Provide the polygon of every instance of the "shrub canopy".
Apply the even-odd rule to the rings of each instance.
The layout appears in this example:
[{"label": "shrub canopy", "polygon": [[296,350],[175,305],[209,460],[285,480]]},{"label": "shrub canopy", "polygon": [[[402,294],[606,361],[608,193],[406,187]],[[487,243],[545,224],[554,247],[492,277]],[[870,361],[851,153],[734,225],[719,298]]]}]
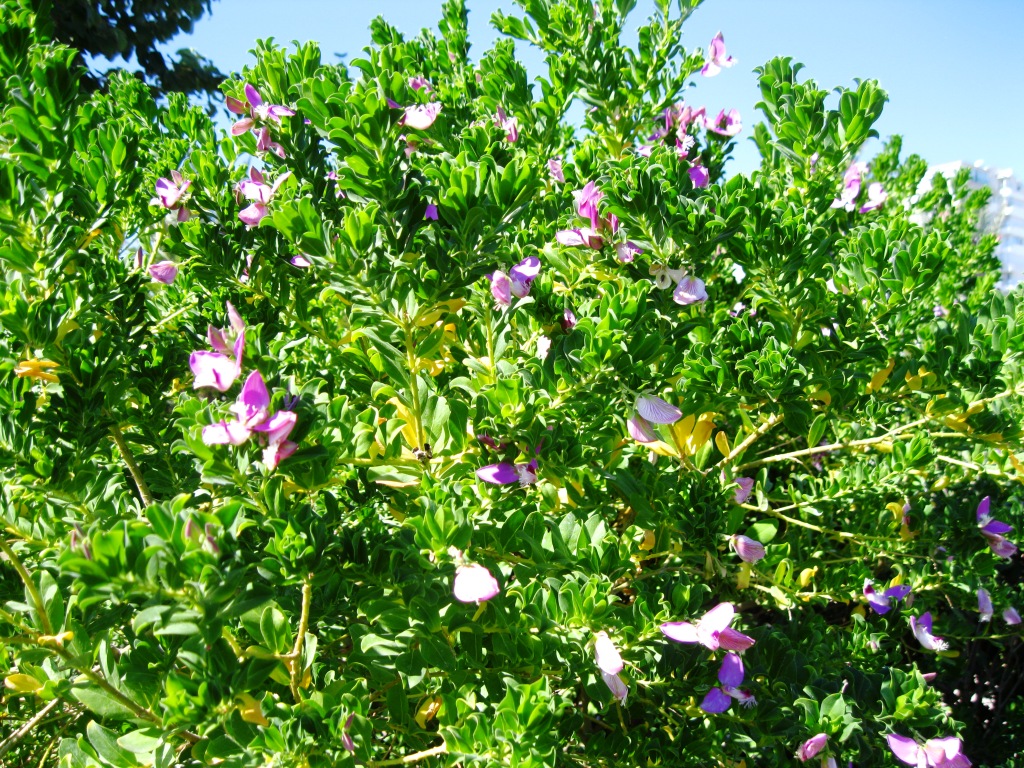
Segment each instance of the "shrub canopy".
[{"label": "shrub canopy", "polygon": [[[1009,609],[1024,607],[1014,530],[1021,522],[1022,311],[1019,294],[996,294],[995,238],[975,232],[985,197],[960,176],[919,189],[927,165],[891,139],[867,167],[856,162],[887,97],[872,80],[825,92],[786,57],[758,67],[764,121],[683,100],[695,76],[741,77],[718,38],[704,51],[683,49],[682,26],[698,0],[660,1],[633,49],[621,42],[632,0],[520,0],[520,15],[494,15],[503,37],[477,60],[470,59],[464,1],[445,2],[438,32],[407,39],[382,19],[372,24],[373,45],[347,67],[323,63],[315,43],[288,50],[260,41],[253,66],[223,85],[236,124],[226,133],[178,94],[158,109],[142,82],[114,74],[106,94],[84,94],[72,50],[52,41],[25,0],[3,0],[0,31],[0,475],[2,486],[0,653],[8,729],[0,753],[11,765],[118,766],[225,765],[786,766],[800,759],[886,765],[1010,764],[1023,743],[1020,632]],[[725,175],[734,141],[752,134],[763,161],[752,175]],[[545,51],[546,71],[533,82],[516,57],[516,43]],[[587,105],[582,127],[565,118],[576,102]]]}]

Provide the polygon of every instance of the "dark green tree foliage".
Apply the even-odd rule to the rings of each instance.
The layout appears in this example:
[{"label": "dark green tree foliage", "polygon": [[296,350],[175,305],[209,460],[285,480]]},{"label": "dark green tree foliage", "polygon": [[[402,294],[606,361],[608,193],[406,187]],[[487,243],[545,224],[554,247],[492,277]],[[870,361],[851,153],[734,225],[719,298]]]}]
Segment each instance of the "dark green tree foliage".
[{"label": "dark green tree foliage", "polygon": [[[505,38],[471,61],[464,3],[446,2],[439,30],[407,40],[383,20],[373,23],[373,46],[348,67],[323,62],[314,43],[290,52],[261,41],[254,65],[224,85],[245,114],[263,132],[226,136],[179,93],[160,108],[137,78],[114,73],[104,93],[86,92],[74,51],[56,41],[26,0],[0,0],[0,709],[0,764],[73,768],[319,766],[790,766],[801,743],[826,733],[825,756],[862,766],[897,766],[885,737],[961,737],[975,765],[1021,767],[1024,714],[1020,629],[1001,618],[1011,605],[1024,610],[1020,556],[998,557],[974,517],[986,495],[997,520],[1024,526],[1024,302],[996,292],[995,240],[975,230],[986,195],[969,191],[965,175],[919,188],[927,165],[891,139],[863,173],[891,196],[875,211],[832,206],[887,97],[871,80],[829,95],[782,57],[758,69],[764,121],[751,129],[763,162],[750,176],[723,174],[734,140],[693,124],[694,147],[681,159],[674,133],[650,138],[678,108],[705,55],[683,49],[683,22],[696,3],[660,1],[635,50],[620,43],[630,0],[520,0],[523,14],[494,17]],[[668,640],[661,624],[697,620],[720,602],[735,606],[734,628],[756,641],[742,656],[753,707],[708,714],[699,706],[720,683],[723,651]],[[268,432],[229,446],[203,439],[238,417],[241,382],[258,370],[270,391],[265,416],[294,420],[295,453],[277,462]],[[220,344],[230,300],[244,326],[245,347],[224,385],[197,388],[189,356]],[[644,444],[626,427],[641,393],[657,394],[683,414]],[[566,246],[557,232],[592,226],[576,210],[589,181],[598,201],[602,248]],[[486,567],[499,592],[479,605],[452,597],[458,567]],[[541,264],[527,295],[496,302],[490,280],[533,257]],[[664,288],[669,269],[703,279],[708,299],[682,305]],[[882,616],[867,606],[865,579],[879,590],[908,585],[912,594]],[[544,50],[547,71],[532,84],[515,53],[526,42]],[[947,650],[927,650],[907,624],[928,611]],[[623,670],[602,675],[594,653],[606,636],[622,656]],[[740,534],[764,546],[764,559],[742,563],[729,544]],[[482,483],[479,472],[517,474],[525,485]],[[564,119],[577,98],[589,105],[580,131]],[[997,614],[979,622],[977,589],[988,590]],[[153,192],[177,181],[190,186],[162,203]],[[178,268],[172,282],[155,282],[147,267]],[[750,498],[738,500],[736,479],[752,485]]]},{"label": "dark green tree foliage", "polygon": [[[211,0],[37,0],[40,15],[51,19],[53,39],[79,51],[78,63],[83,63],[85,56],[94,57],[135,59],[147,84],[153,88],[155,94],[180,93],[212,95],[225,77],[209,60],[190,49],[179,50],[176,58],[167,59],[158,49],[159,44],[168,42],[180,33],[190,32],[194,23],[211,10]],[[104,86],[109,73],[91,71],[81,75],[80,84],[87,91]]]}]

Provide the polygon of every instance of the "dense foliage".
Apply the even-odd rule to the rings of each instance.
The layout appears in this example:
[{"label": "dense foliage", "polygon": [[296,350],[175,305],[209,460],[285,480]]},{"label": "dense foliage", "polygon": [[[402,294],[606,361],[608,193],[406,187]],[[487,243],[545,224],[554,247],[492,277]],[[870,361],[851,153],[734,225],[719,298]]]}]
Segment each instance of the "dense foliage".
[{"label": "dense foliage", "polygon": [[[0,672],[5,684],[0,759],[17,766],[258,765],[771,766],[797,762],[951,766],[973,764],[1021,765],[1024,678],[1017,609],[1024,603],[1013,530],[1021,521],[1024,311],[1019,294],[996,293],[995,238],[975,235],[984,198],[962,176],[919,189],[927,165],[892,139],[867,167],[855,163],[886,98],[874,81],[827,93],[783,57],[758,68],[765,121],[751,128],[724,103],[703,108],[680,101],[695,76],[739,77],[718,37],[705,52],[682,48],[682,23],[699,0],[661,0],[633,50],[620,41],[632,0],[520,0],[522,15],[495,15],[503,39],[476,60],[470,59],[464,2],[447,0],[438,35],[407,40],[381,19],[372,25],[373,45],[348,68],[324,63],[313,43],[288,51],[260,42],[254,66],[223,85],[236,125],[224,133],[179,94],[159,109],[138,79],[114,74],[106,94],[84,94],[73,50],[54,42],[26,0],[0,3],[0,501]],[[764,159],[757,173],[728,177],[723,170],[736,139],[751,131]],[[515,40],[542,48],[548,67],[534,84],[516,58]],[[580,99],[588,108],[577,130],[565,114]]]}]

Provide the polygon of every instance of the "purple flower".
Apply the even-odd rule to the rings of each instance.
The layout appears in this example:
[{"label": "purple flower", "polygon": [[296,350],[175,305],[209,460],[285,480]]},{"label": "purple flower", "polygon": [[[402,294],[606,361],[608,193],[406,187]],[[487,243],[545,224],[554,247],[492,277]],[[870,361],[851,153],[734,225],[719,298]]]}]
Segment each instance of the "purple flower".
[{"label": "purple flower", "polygon": [[311,263],[307,257],[301,254],[292,257],[290,263],[294,266],[305,269],[310,267]]},{"label": "purple flower", "polygon": [[195,376],[194,388],[211,387],[223,392],[228,390],[241,371],[241,361],[244,348],[244,331],[238,335],[234,345],[235,359],[231,359],[224,354],[205,351],[195,351],[190,357],[190,366]]},{"label": "purple flower", "polygon": [[742,561],[749,563],[755,563],[765,557],[765,550],[764,545],[757,541],[744,535],[734,535],[730,537],[730,546],[736,553]]},{"label": "purple flower", "polygon": [[731,67],[736,63],[735,59],[727,54],[722,33],[718,32],[711,42],[709,48],[709,57],[701,70],[701,74],[706,77],[713,77],[720,73],[723,68]]},{"label": "purple flower", "polygon": [[237,401],[229,409],[236,414],[240,423],[248,429],[253,429],[267,420],[269,416],[270,396],[261,374],[257,371],[253,371],[246,380]]},{"label": "purple flower", "polygon": [[508,116],[499,104],[494,118],[495,124],[500,128],[506,132],[506,140],[510,143],[514,143],[518,140],[519,134],[518,119],[513,116]]},{"label": "purple flower", "polygon": [[700,706],[705,711],[711,713],[720,713],[725,711],[729,708],[732,698],[736,698],[745,706],[753,706],[757,701],[749,691],[740,690],[738,686],[742,684],[745,674],[742,658],[736,653],[730,651],[724,658],[718,674],[718,679],[722,688],[712,688],[705,697]]},{"label": "purple flower", "polygon": [[148,272],[153,279],[158,282],[169,285],[173,283],[178,273],[178,267],[174,262],[165,260],[148,266]]},{"label": "purple flower", "polygon": [[537,256],[531,256],[524,259],[509,270],[510,288],[512,294],[519,298],[523,298],[529,294],[530,290],[530,285],[539,273],[542,264]]},{"label": "purple flower", "polygon": [[349,732],[351,728],[354,718],[354,713],[346,719],[341,738],[342,745],[348,752],[353,753],[355,752],[355,747],[354,742]]},{"label": "purple flower", "polygon": [[939,637],[932,635],[932,619],[929,611],[918,617],[911,616],[909,620],[911,630],[915,636],[926,650],[936,651],[937,652],[944,651],[948,648],[948,644]]},{"label": "purple flower", "polygon": [[1005,622],[1009,625],[1020,625],[1022,620],[1020,615],[1014,607],[1010,607],[1005,609],[1002,615]]},{"label": "purple flower", "polygon": [[727,137],[734,137],[741,131],[742,127],[740,115],[738,109],[731,109],[727,114],[724,109],[720,111],[717,117],[711,120],[706,117],[704,119],[705,130]]},{"label": "purple flower", "polygon": [[426,208],[424,215],[424,220],[429,220],[438,221],[438,210],[437,205],[433,203],[429,203]]},{"label": "purple flower", "polygon": [[572,309],[566,308],[563,313],[563,316],[560,322],[563,331],[567,332],[573,329],[577,323],[577,318]]},{"label": "purple flower", "polygon": [[698,278],[688,275],[684,275],[677,285],[673,293],[673,301],[681,305],[685,306],[697,303],[702,303],[708,299],[708,295],[706,290],[704,281]]},{"label": "purple flower", "polygon": [[1012,526],[994,519],[990,513],[990,497],[986,496],[979,504],[977,510],[977,523],[982,534],[987,540],[992,551],[998,556],[1010,559],[1016,552],[1018,548],[1003,535],[1013,530]]},{"label": "purple flower", "polygon": [[548,160],[548,167],[551,178],[558,182],[564,183],[565,179],[563,170],[561,157],[554,157]]},{"label": "purple flower", "polygon": [[694,164],[687,171],[691,181],[695,188],[704,188],[709,185],[710,177],[707,168],[699,164]]},{"label": "purple flower", "polygon": [[636,413],[647,421],[654,424],[671,424],[682,418],[681,410],[656,396],[648,394],[642,394],[637,397],[634,405]]},{"label": "purple flower", "polygon": [[633,261],[637,255],[643,254],[643,250],[639,248],[636,244],[630,241],[615,244],[616,255],[619,261],[623,263],[629,263]]},{"label": "purple flower", "polygon": [[878,209],[884,204],[888,196],[883,187],[880,183],[873,183],[868,186],[868,199],[863,206],[859,209],[859,213],[864,213]]},{"label": "purple flower", "polygon": [[752,646],[755,640],[729,627],[736,613],[732,603],[719,603],[694,624],[687,622],[666,622],[659,627],[664,635],[677,642],[686,643],[698,643],[712,650],[723,649],[741,652]]},{"label": "purple flower", "polygon": [[806,762],[819,754],[825,746],[827,741],[827,734],[823,733],[819,733],[806,741],[801,745],[796,756],[802,762]]},{"label": "purple flower", "polygon": [[508,276],[503,271],[498,270],[487,276],[489,281],[492,295],[499,308],[506,308],[511,306],[512,293],[511,288],[511,282]]},{"label": "purple flower", "polygon": [[989,622],[993,616],[994,610],[990,595],[984,588],[978,588],[977,593],[978,608],[980,615],[980,622]]},{"label": "purple flower", "polygon": [[653,427],[648,421],[638,414],[634,414],[631,418],[627,420],[627,430],[630,436],[636,441],[642,443],[650,443],[658,441],[660,439]]},{"label": "purple flower", "polygon": [[408,79],[408,85],[412,90],[416,91],[423,89],[425,93],[429,93],[433,91],[432,87],[425,77],[421,75],[417,75]]},{"label": "purple flower", "polygon": [[478,564],[464,564],[457,567],[453,585],[453,593],[456,599],[465,603],[486,601],[496,596],[500,591],[500,587],[497,581],[486,567]]},{"label": "purple flower", "polygon": [[843,189],[839,197],[834,200],[830,207],[834,209],[843,208],[848,211],[853,211],[856,207],[855,201],[860,193],[863,173],[867,172],[867,165],[855,162],[850,165],[844,174]]},{"label": "purple flower", "polygon": [[735,492],[734,497],[735,503],[742,504],[748,500],[755,486],[755,479],[746,477],[738,477],[734,481],[738,487]]},{"label": "purple flower", "polygon": [[537,459],[533,460],[527,464],[515,464],[504,462],[488,465],[476,470],[476,475],[480,480],[493,484],[502,485],[516,483],[523,487],[536,483],[538,478],[536,471],[538,466]]},{"label": "purple flower", "polygon": [[271,120],[279,125],[281,117],[296,115],[294,110],[284,106],[265,103],[257,90],[247,82],[244,87],[247,104],[231,97],[227,97],[227,107],[233,114],[244,115],[248,112],[249,116],[237,121],[231,127],[231,134],[237,136],[245,133],[253,128],[257,120],[262,121]]},{"label": "purple flower", "polygon": [[[687,159],[690,150],[694,147],[696,142],[695,138],[685,133],[685,129],[681,126],[677,133],[676,144],[677,155],[680,160]],[[694,170],[700,167],[706,174],[706,170],[697,163],[690,171],[690,177],[696,187],[702,187],[707,185],[707,180],[700,184],[695,177]]]},{"label": "purple flower", "polygon": [[891,608],[891,601],[894,599],[898,602],[906,597],[911,592],[911,587],[906,585],[893,586],[880,595],[873,589],[873,582],[869,579],[865,579],[863,589],[863,593],[870,607],[876,614],[883,615],[887,613]]},{"label": "purple flower", "polygon": [[936,304],[933,308],[934,317],[938,319],[941,318],[947,317],[949,313],[947,309],[941,305]]},{"label": "purple flower", "polygon": [[613,675],[617,675],[624,667],[624,663],[620,653],[606,632],[604,630],[595,633],[595,661],[602,672]]},{"label": "purple flower", "polygon": [[708,693],[702,701],[699,707],[704,711],[711,714],[722,713],[729,709],[731,702],[730,696],[718,687],[714,687]]}]

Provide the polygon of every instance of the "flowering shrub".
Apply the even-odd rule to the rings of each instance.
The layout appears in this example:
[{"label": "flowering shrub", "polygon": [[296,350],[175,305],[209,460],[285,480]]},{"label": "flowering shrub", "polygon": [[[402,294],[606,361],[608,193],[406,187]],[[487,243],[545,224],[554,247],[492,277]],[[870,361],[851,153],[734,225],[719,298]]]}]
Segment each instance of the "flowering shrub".
[{"label": "flowering shrub", "polygon": [[[687,104],[685,87],[695,76],[743,77],[719,34],[703,53],[682,48],[682,24],[696,2],[660,0],[635,49],[621,43],[628,0],[523,1],[524,16],[494,15],[503,39],[471,61],[463,2],[445,3],[439,34],[407,39],[378,19],[372,46],[349,66],[325,64],[313,43],[290,52],[261,41],[253,65],[225,85],[229,132],[174,94],[159,108],[133,77],[113,77],[107,95],[81,96],[70,50],[54,45],[25,0],[3,0],[0,22],[1,499],[0,636],[6,730],[0,754],[10,765],[115,766],[543,765],[1011,765],[1024,744],[1019,612],[1024,321],[1018,295],[995,294],[994,238],[975,234],[983,197],[960,176],[920,191],[925,161],[901,157],[898,137],[870,161],[859,155],[886,98],[871,80],[830,97],[786,58],[758,67],[764,123],[722,104]],[[735,140],[752,133],[763,163],[751,176],[723,173]],[[544,50],[547,70],[533,85],[515,55],[515,40]],[[579,130],[565,120],[577,100],[589,106]]]}]

